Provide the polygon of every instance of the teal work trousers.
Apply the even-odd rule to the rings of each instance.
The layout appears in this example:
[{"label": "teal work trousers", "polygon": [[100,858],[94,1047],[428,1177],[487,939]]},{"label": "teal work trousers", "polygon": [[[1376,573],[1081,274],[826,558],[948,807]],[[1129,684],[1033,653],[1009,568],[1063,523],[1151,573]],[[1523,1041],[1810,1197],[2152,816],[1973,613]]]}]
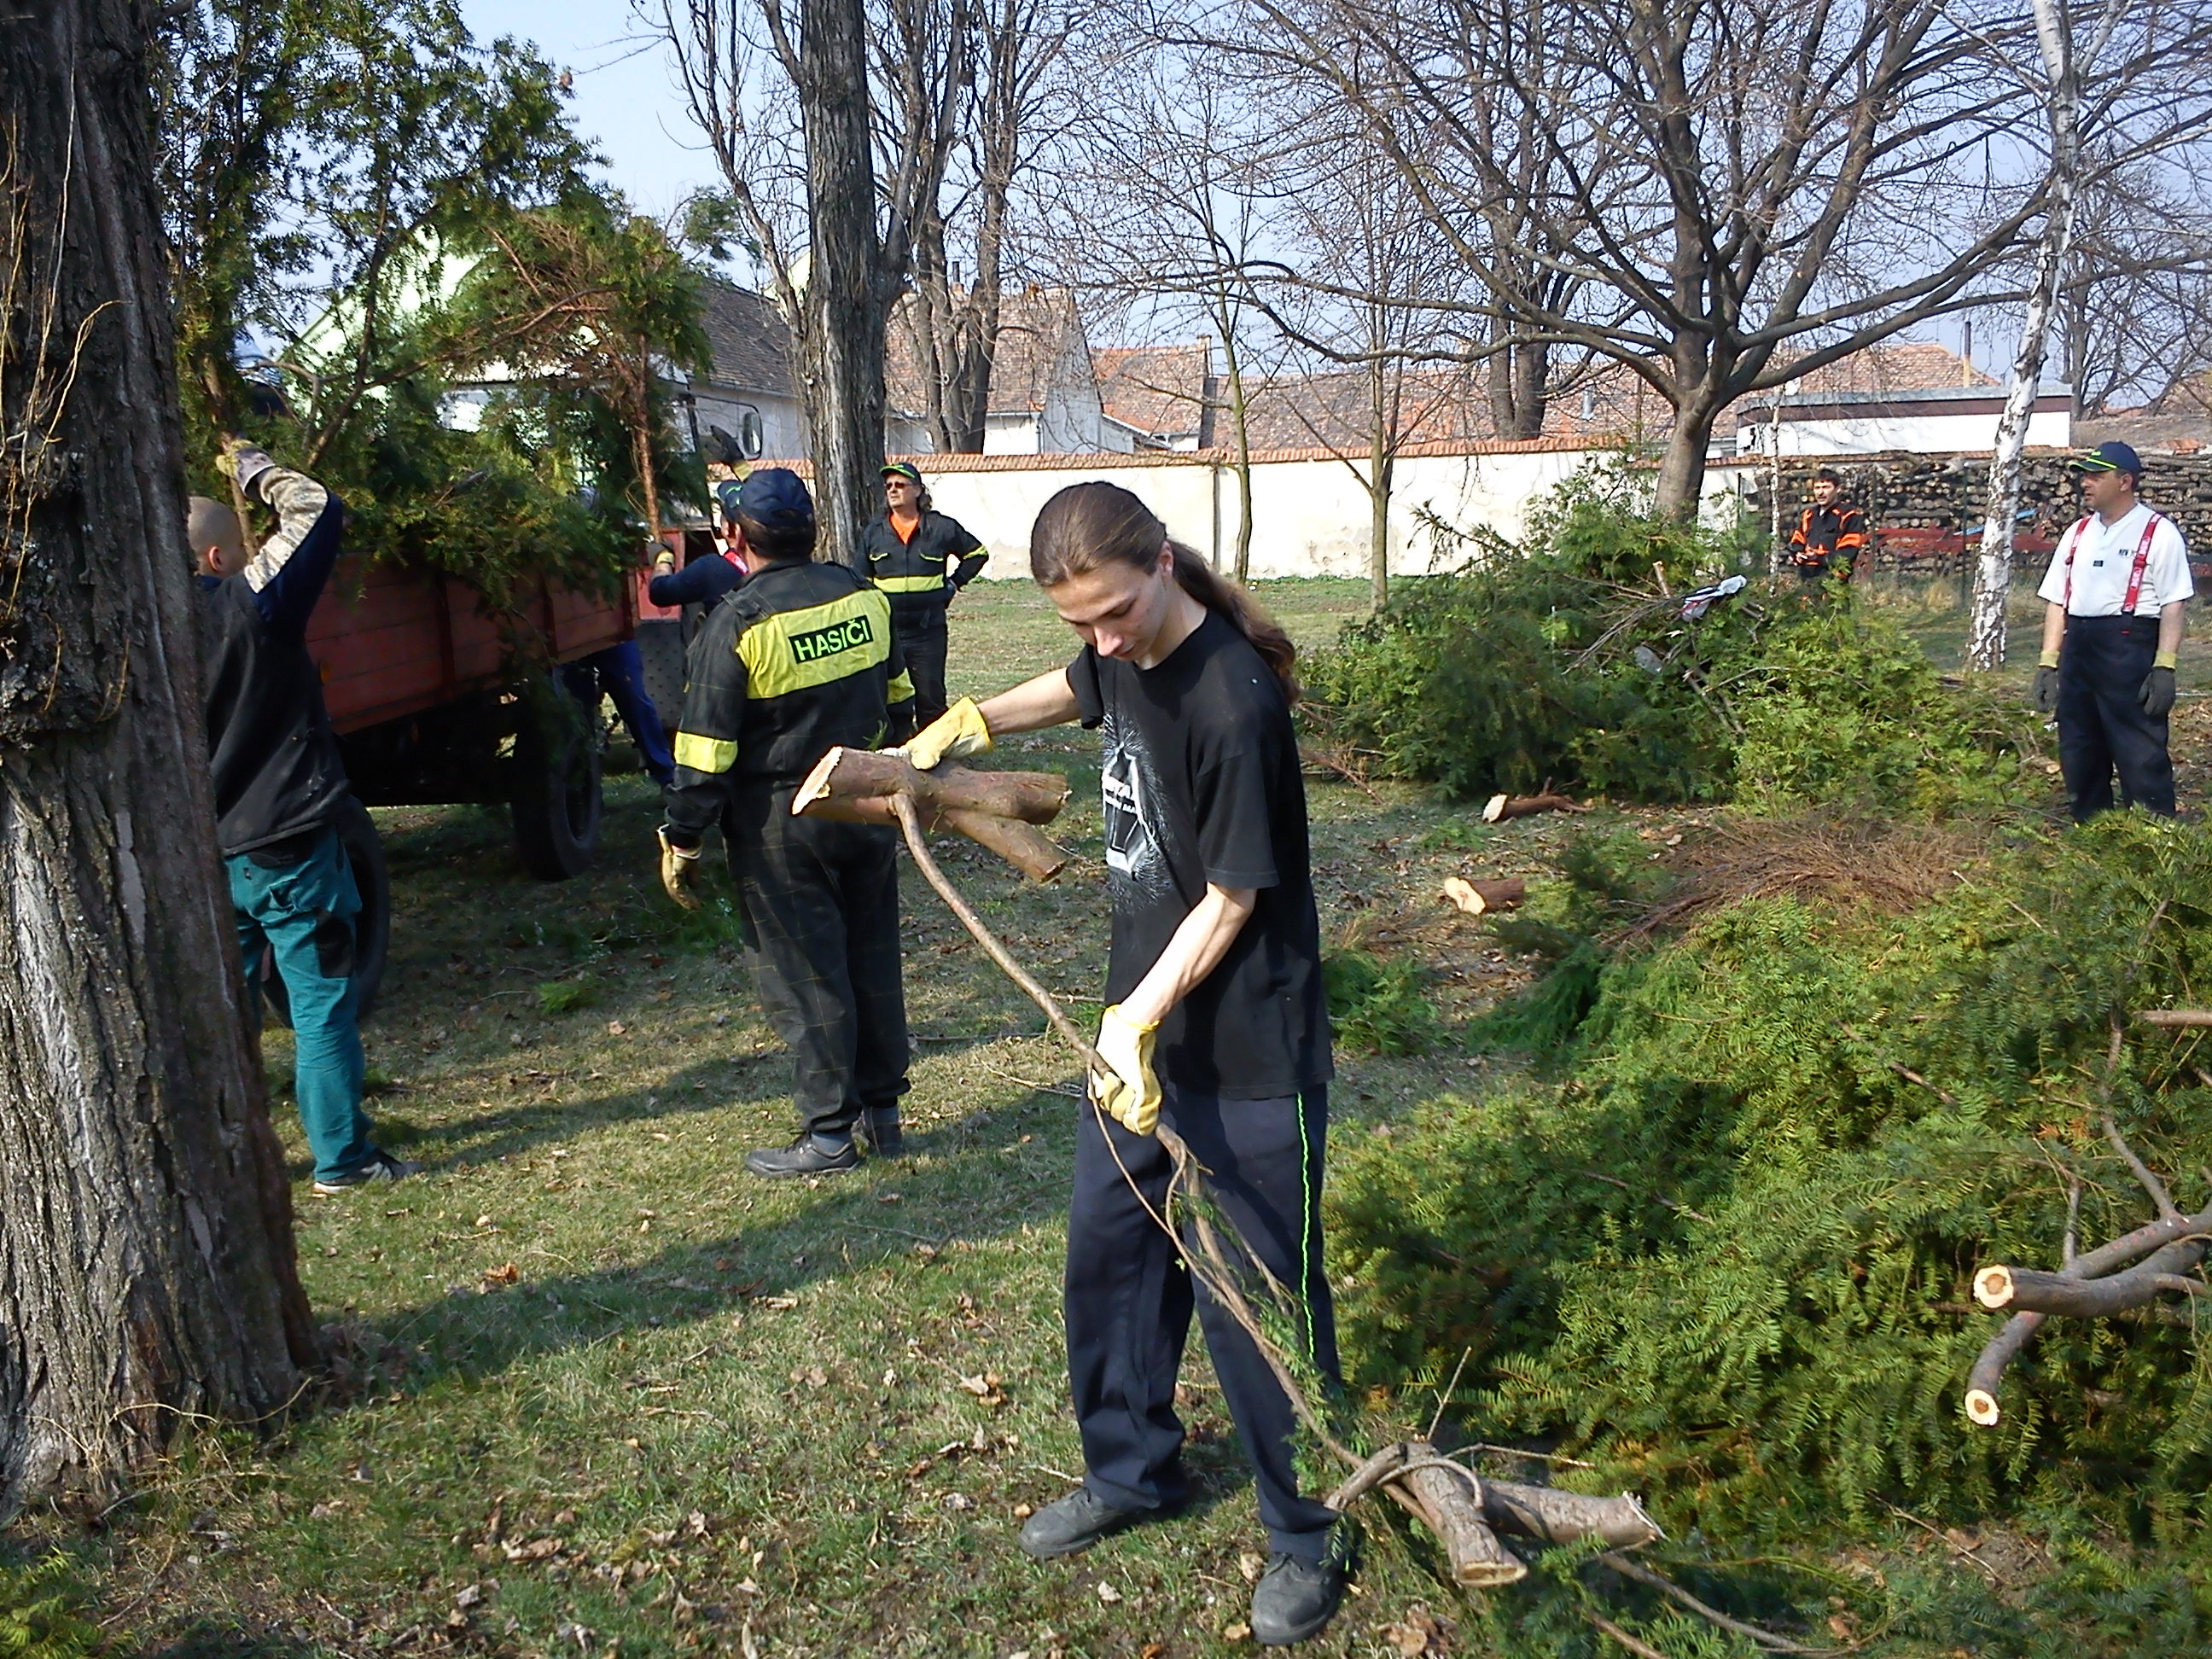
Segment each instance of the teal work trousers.
[{"label": "teal work trousers", "polygon": [[283,854],[248,852],[225,860],[252,1014],[259,1014],[258,981],[264,962],[270,958],[285,987],[295,1036],[295,1080],[299,1111],[319,1181],[343,1180],[362,1168],[373,1152],[369,1121],[362,1107],[364,1058],[356,1018],[353,974],[360,896],[337,830],[328,827],[304,842],[304,852],[289,862],[273,861],[299,851],[303,842],[290,843]]}]

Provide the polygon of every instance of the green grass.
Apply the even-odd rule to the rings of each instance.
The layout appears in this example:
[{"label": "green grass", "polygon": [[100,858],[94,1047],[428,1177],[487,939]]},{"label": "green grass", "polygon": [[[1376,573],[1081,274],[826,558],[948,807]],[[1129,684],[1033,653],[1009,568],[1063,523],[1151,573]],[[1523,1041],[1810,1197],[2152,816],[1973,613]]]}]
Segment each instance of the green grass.
[{"label": "green grass", "polygon": [[[1058,1310],[1075,1068],[921,882],[904,884],[908,998],[918,1052],[908,1114],[915,1157],[818,1183],[765,1185],[742,1173],[746,1149],[788,1139],[787,1061],[758,1017],[726,910],[678,914],[653,881],[653,793],[615,779],[598,866],[574,883],[543,885],[520,873],[501,815],[467,807],[382,811],[398,905],[390,979],[368,1039],[381,1133],[428,1168],[404,1186],[315,1200],[289,1101],[276,1108],[295,1176],[301,1266],[319,1316],[336,1328],[338,1382],[273,1443],[204,1434],[95,1537],[26,1523],[71,1544],[114,1629],[149,1650],[204,1655],[465,1646],[513,1656],[655,1655],[703,1649],[773,1655],[1195,1655],[1231,1651],[1249,1596],[1243,1558],[1265,1550],[1243,1461],[1196,1340],[1185,1374],[1197,1510],[1049,1567],[1014,1549],[1020,1510],[1060,1496],[1081,1463],[1067,1407]],[[1312,786],[1323,926],[1380,957],[1418,956],[1446,1021],[1462,1024],[1522,971],[1434,895],[1443,875],[1534,873],[1565,822],[1532,818],[1480,835],[1410,790]],[[1050,987],[1095,1009],[1106,943],[1093,738],[1073,730],[1010,741],[1006,763],[1069,771],[1079,794],[1056,830],[1077,860],[1055,886],[1036,890],[966,842],[942,848],[949,872]],[[1025,585],[971,592],[953,616],[955,685],[985,691],[1068,657],[1073,640]],[[1416,1603],[1453,1613],[1430,1553],[1379,1506],[1364,1505],[1373,1533],[1361,1589],[1316,1654],[1364,1654]],[[1338,1137],[1361,1134],[1470,1073],[1451,1040],[1423,1058],[1345,1057],[1334,1095]],[[1358,583],[1270,584],[1265,596],[1308,643],[1364,605]],[[289,1036],[272,1030],[264,1048],[272,1076],[289,1070]]]}]

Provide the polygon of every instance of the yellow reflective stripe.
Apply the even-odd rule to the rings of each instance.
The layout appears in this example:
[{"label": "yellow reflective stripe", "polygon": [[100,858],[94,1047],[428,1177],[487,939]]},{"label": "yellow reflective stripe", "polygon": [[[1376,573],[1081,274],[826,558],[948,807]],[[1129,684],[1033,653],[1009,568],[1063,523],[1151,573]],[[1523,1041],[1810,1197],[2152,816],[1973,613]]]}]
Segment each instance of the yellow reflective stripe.
[{"label": "yellow reflective stripe", "polygon": [[934,591],[946,585],[943,572],[933,574],[914,576],[879,576],[873,579],[876,586],[887,592],[912,592]]},{"label": "yellow reflective stripe", "polygon": [[903,670],[889,682],[886,702],[893,704],[908,700],[916,695],[909,673]]},{"label": "yellow reflective stripe", "polygon": [[748,672],[748,696],[757,699],[770,698],[837,681],[884,664],[890,658],[890,605],[880,592],[864,588],[830,603],[770,615],[750,625],[738,639],[737,651]]},{"label": "yellow reflective stripe", "polygon": [[716,775],[728,772],[734,764],[738,748],[737,741],[713,738],[680,730],[676,735],[673,753],[676,764],[700,773]]}]

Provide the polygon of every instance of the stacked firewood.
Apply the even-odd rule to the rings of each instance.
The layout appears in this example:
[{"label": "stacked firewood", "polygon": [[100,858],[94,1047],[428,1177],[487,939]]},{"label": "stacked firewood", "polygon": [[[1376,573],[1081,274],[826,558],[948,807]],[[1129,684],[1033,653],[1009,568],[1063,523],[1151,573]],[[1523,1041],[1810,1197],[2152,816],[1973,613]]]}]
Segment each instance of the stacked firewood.
[{"label": "stacked firewood", "polygon": [[[1942,575],[1969,570],[1985,511],[1987,456],[1887,452],[1865,457],[1795,456],[1758,464],[1745,479],[1747,500],[1761,519],[1770,514],[1769,492],[1778,481],[1783,532],[1785,537],[1810,497],[1812,474],[1831,466],[1844,476],[1847,495],[1868,514],[1877,544],[1869,568]],[[2146,455],[2143,497],[2180,525],[2191,546],[2212,560],[2212,455]],[[2024,461],[2021,507],[2033,515],[2019,526],[2024,551],[2041,551],[2079,514],[2079,492],[2066,468],[2070,452],[2038,451]]]}]

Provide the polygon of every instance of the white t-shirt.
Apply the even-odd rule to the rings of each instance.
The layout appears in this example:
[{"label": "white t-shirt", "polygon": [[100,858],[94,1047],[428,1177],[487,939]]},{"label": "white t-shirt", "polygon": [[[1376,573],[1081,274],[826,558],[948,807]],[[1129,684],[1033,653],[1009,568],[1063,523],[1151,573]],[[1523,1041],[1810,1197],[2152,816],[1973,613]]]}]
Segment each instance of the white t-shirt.
[{"label": "white t-shirt", "polygon": [[[2103,617],[2121,615],[2134,562],[2147,522],[2156,520],[2136,612],[2153,616],[2166,604],[2194,596],[2185,542],[2177,526],[2140,502],[2115,524],[2108,526],[2097,515],[2089,515],[2085,525],[2069,526],[2059,539],[2038,595],[2047,602],[2066,604],[2069,616]],[[2070,601],[2067,594],[2067,555],[2073,549]]]}]

